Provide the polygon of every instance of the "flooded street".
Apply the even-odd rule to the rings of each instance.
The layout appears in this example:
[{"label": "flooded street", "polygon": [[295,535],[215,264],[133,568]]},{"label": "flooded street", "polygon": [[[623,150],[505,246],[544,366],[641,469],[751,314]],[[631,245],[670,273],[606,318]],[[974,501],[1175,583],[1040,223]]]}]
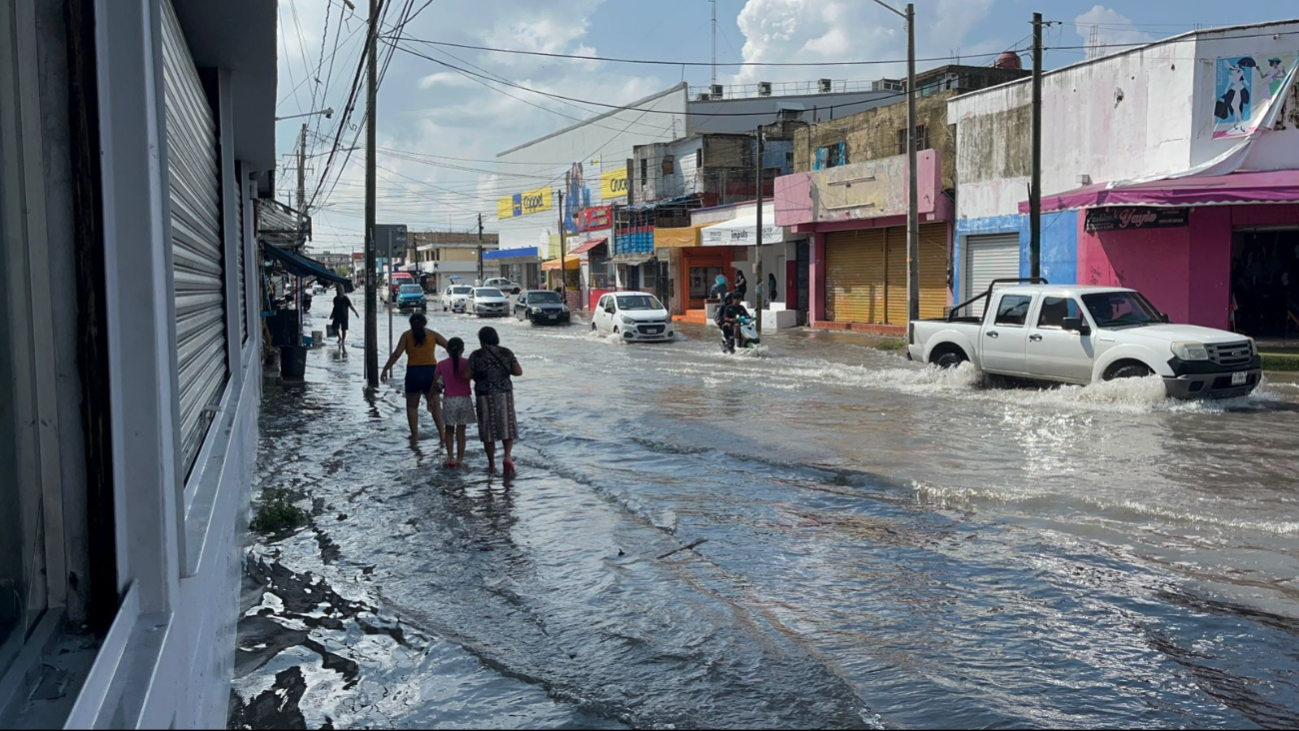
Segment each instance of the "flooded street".
[{"label": "flooded street", "polygon": [[[261,537],[248,551],[231,726],[695,728],[700,727],[1292,727],[1299,724],[1299,499],[1295,486],[1299,386],[1270,382],[1250,398],[1221,403],[1168,402],[1157,379],[1051,390],[983,388],[971,372],[924,369],[857,336],[795,331],[770,337],[759,358],[723,355],[711,331],[698,326],[670,345],[630,346],[596,337],[583,325],[543,330],[507,318],[493,323],[526,370],[515,382],[521,434],[518,478],[489,477],[472,427],[469,470],[446,471],[436,441],[408,442],[400,376],[366,396],[359,320],[346,358],[333,345],[311,353],[303,385],[267,379],[262,407],[258,493],[280,489],[311,513],[308,527],[286,536]],[[430,327],[474,345],[481,320],[429,312]],[[381,365],[387,351],[386,315],[380,315]]]}]

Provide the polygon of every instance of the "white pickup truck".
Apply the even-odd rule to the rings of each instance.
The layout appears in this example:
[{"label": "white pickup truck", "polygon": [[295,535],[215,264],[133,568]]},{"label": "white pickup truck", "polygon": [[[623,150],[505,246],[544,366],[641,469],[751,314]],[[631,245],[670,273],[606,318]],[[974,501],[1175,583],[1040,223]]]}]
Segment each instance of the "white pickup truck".
[{"label": "white pickup truck", "polygon": [[[1135,289],[1087,286],[1053,286],[1043,283],[1006,285],[1002,279],[972,301],[958,305],[946,319],[910,322],[908,358],[947,369],[968,361],[982,372],[1016,378],[1074,384],[1091,384],[1110,379],[1159,375],[1173,398],[1224,398],[1246,395],[1259,385],[1262,375],[1260,359],[1252,339],[1226,331],[1196,326],[1173,324]],[[968,304],[976,311],[986,304],[983,317],[962,317],[957,313]]]}]

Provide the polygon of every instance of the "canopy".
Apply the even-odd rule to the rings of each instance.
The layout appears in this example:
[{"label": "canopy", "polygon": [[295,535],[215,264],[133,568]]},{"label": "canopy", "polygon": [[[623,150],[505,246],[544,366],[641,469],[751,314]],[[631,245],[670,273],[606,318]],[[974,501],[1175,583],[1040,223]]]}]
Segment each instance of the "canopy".
[{"label": "canopy", "polygon": [[340,275],[329,269],[319,262],[298,254],[293,253],[269,243],[263,242],[262,246],[269,257],[279,261],[284,268],[293,274],[304,277],[315,277],[320,280],[347,285],[352,284],[348,278]]},{"label": "canopy", "polygon": [[[757,244],[757,212],[740,216],[734,219],[707,226],[701,231],[701,246],[749,246]],[[774,216],[765,216],[763,223],[763,245],[785,242],[785,228],[775,225]]]},{"label": "canopy", "polygon": [[575,248],[569,251],[569,255],[580,255],[591,251],[601,245],[607,243],[607,237],[601,237],[588,240]]},{"label": "canopy", "polygon": [[[580,269],[581,260],[577,257],[569,256],[564,259],[563,263],[565,270],[575,270]],[[560,269],[561,265],[561,259],[557,258],[548,260],[542,263],[541,267],[542,271],[555,271]]]},{"label": "canopy", "polygon": [[[1299,202],[1299,169],[1273,171],[1239,172],[1217,176],[1192,176],[1132,184],[1097,184],[1054,195],[1042,197],[1042,210],[1047,212],[1104,206],[1160,206],[1179,207],[1208,205]],[[1030,209],[1027,201],[1019,203],[1020,213],[1027,213]]]},{"label": "canopy", "polygon": [[682,248],[698,246],[700,241],[700,231],[703,225],[697,225],[679,228],[654,228],[654,245],[655,249],[668,248]]}]

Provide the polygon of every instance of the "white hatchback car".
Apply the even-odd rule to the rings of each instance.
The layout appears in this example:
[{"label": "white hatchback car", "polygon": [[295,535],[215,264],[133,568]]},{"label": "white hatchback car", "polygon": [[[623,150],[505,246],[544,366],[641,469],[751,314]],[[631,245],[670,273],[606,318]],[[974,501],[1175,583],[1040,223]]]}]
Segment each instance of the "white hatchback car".
[{"label": "white hatchback car", "polygon": [[604,295],[597,304],[591,327],[602,334],[613,334],[628,342],[672,341],[675,337],[674,329],[669,312],[654,295],[642,292],[618,292]]},{"label": "white hatchback car", "polygon": [[457,312],[462,313],[466,312],[467,302],[473,290],[472,286],[464,285],[452,285],[445,288],[442,295],[441,300],[443,311]]},{"label": "white hatchback car", "polygon": [[479,317],[494,316],[506,316],[509,312],[508,298],[501,290],[494,287],[474,287],[467,301],[467,312]]}]

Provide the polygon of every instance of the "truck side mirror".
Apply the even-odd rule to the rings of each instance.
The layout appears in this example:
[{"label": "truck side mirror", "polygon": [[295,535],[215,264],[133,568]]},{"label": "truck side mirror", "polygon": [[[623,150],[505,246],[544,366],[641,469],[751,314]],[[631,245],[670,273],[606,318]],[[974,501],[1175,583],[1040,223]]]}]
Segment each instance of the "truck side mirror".
[{"label": "truck side mirror", "polygon": [[1068,317],[1063,319],[1063,329],[1067,331],[1072,331],[1084,336],[1090,335],[1091,331],[1090,326],[1080,317]]}]

